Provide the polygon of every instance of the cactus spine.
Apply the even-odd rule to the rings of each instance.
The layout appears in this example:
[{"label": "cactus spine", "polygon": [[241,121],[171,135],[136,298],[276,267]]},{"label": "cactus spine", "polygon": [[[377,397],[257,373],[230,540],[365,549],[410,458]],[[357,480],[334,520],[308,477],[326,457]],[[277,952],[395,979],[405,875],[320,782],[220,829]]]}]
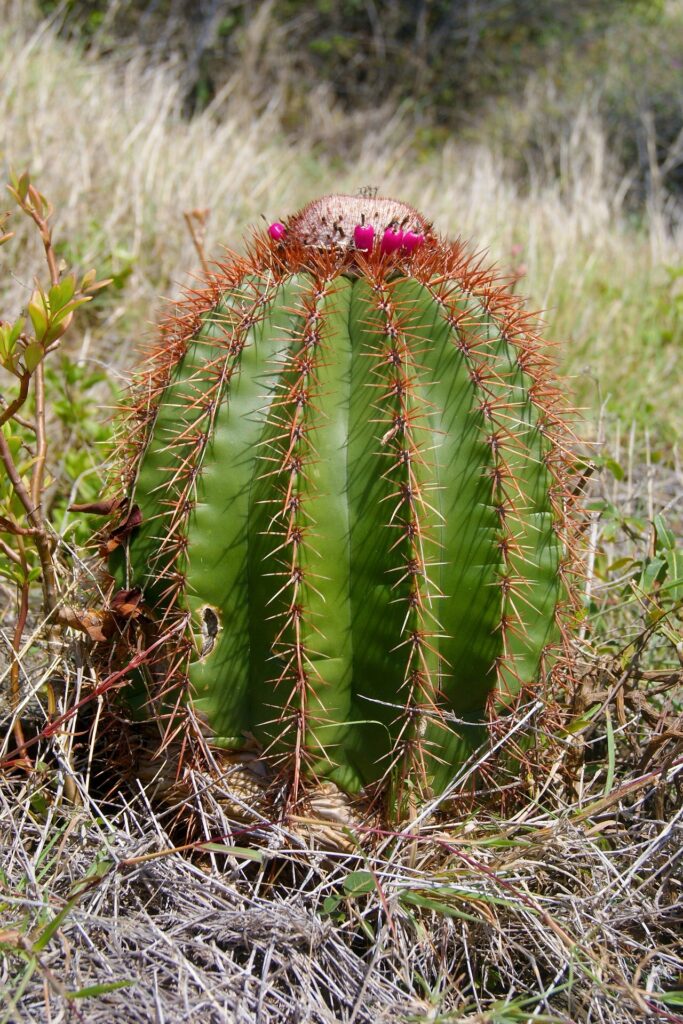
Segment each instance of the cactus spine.
[{"label": "cactus spine", "polygon": [[167,635],[151,698],[171,732],[188,712],[203,723],[216,746],[234,749],[258,746],[285,775],[294,797],[307,779],[328,779],[350,794],[367,787],[385,793],[395,809],[443,790],[486,733],[486,716],[537,681],[559,636],[558,607],[564,595],[567,457],[557,392],[549,381],[547,350],[516,298],[458,243],[446,243],[410,206],[383,199],[331,195],[255,237],[247,256],[223,264],[168,323],[137,381],[125,435],[128,522],[117,530],[111,569],[120,586],[140,588],[157,636]]}]

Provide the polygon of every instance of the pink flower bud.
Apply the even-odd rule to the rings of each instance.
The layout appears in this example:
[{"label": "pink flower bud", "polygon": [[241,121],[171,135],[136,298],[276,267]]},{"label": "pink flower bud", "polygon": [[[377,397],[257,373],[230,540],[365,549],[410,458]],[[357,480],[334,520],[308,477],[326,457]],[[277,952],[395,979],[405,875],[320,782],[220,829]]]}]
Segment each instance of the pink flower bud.
[{"label": "pink flower bud", "polygon": [[361,251],[370,252],[372,249],[374,241],[374,227],[371,225],[356,225],[354,229],[354,240],[356,248]]},{"label": "pink flower bud", "polygon": [[286,233],[286,228],[281,222],[274,222],[269,226],[268,231],[271,238],[275,241],[280,241]]},{"label": "pink flower bud", "polygon": [[387,228],[384,232],[379,250],[383,254],[390,253],[400,248],[403,242],[404,236],[403,231]]},{"label": "pink flower bud", "polygon": [[424,242],[424,236],[421,234],[415,233],[411,231],[404,232],[402,247],[408,253],[412,252]]}]

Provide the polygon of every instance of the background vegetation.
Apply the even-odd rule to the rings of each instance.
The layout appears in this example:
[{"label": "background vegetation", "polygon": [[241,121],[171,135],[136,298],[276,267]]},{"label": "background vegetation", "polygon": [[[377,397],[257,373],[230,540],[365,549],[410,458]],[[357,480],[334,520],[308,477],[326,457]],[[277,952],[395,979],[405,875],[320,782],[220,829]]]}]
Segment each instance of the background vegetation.
[{"label": "background vegetation", "polygon": [[[317,194],[371,186],[416,204],[444,234],[468,237],[517,280],[516,288],[545,316],[582,442],[588,442],[584,577],[573,689],[556,696],[560,717],[546,784],[530,787],[528,804],[503,821],[486,811],[448,825],[425,821],[424,847],[389,836],[375,858],[321,866],[316,854],[276,862],[239,845],[206,850],[202,869],[172,849],[167,816],[153,814],[140,787],[111,794],[90,784],[97,765],[93,738],[72,719],[53,729],[62,713],[98,682],[85,644],[44,629],[38,555],[17,531],[27,526],[8,474],[0,475],[0,689],[0,724],[10,762],[17,707],[8,697],[11,672],[19,673],[22,716],[43,732],[29,774],[8,773],[0,786],[0,986],[7,996],[0,1020],[42,1020],[84,1007],[84,1020],[285,1019],[291,1011],[311,1020],[594,1021],[679,1020],[681,953],[681,610],[683,583],[681,431],[683,307],[682,134],[683,2],[558,3],[521,0],[276,2],[0,2],[0,152],[6,176],[24,171],[53,205],[54,250],[61,274],[81,282],[91,267],[111,283],[75,312],[72,325],[44,360],[47,438],[43,512],[55,552],[60,608],[79,603],[90,570],[82,548],[94,524],[68,506],[101,496],[112,406],[167,299],[177,295],[198,260],[183,213],[201,210],[207,252],[241,246],[248,226],[286,215]],[[0,251],[0,319],[8,326],[25,319],[37,283],[49,292],[41,239],[8,192],[2,231],[13,234]],[[31,390],[21,417],[2,427],[22,475],[35,476],[36,400]],[[204,838],[224,837],[229,829],[216,806],[205,811]],[[7,366],[0,376],[5,410],[18,384]],[[32,596],[25,623],[17,601],[27,585]],[[261,845],[285,840],[266,831]]]}]

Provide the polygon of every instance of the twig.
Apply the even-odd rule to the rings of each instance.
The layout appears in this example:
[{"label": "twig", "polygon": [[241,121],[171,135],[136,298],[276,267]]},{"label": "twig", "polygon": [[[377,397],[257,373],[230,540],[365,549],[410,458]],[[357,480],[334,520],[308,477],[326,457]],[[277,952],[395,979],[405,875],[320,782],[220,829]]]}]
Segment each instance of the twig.
[{"label": "twig", "polygon": [[[22,638],[28,616],[29,606],[29,592],[28,571],[23,540],[19,537],[18,542],[20,563],[22,568],[22,582],[19,587],[19,605],[17,619],[12,640],[13,659],[10,671],[10,700],[12,709],[15,713],[20,702],[20,666],[19,653],[21,649]],[[26,754],[25,739],[19,715],[13,714],[13,733],[20,757],[28,762],[28,758]]]},{"label": "twig", "polygon": [[[206,230],[206,225],[210,211],[209,209],[192,209],[194,210],[184,211],[183,215],[189,231],[194,246],[199,258],[204,273],[209,276],[211,272],[204,245]],[[199,231],[195,226],[195,221],[199,226]]]},{"label": "twig", "polygon": [[[31,377],[30,372],[26,371],[19,377],[20,382],[18,395],[4,410],[0,416],[0,426],[7,422],[13,418],[17,418],[16,413],[24,404],[28,396]],[[32,424],[30,429],[35,430]]]},{"label": "twig", "polygon": [[53,543],[42,517],[42,508],[34,506],[31,496],[25,486],[14,464],[9,446],[4,436],[0,431],[0,459],[10,480],[17,497],[24,508],[28,519],[34,529],[34,538],[42,570],[44,602],[46,615],[51,614],[56,602],[56,576],[53,559]]}]

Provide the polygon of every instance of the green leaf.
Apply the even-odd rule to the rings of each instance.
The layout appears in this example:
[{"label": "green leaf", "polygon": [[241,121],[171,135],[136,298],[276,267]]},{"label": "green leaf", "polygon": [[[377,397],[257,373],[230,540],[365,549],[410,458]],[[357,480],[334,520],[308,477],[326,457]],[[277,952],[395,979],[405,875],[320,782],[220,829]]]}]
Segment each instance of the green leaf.
[{"label": "green leaf", "polygon": [[23,575],[21,571],[14,563],[7,560],[0,556],[0,577],[20,586],[24,583]]},{"label": "green leaf", "polygon": [[481,923],[481,917],[458,910],[450,905],[429,897],[426,897],[418,893],[408,890],[400,894],[399,899],[400,902],[415,906],[441,914],[447,917],[456,918],[475,923]]},{"label": "green leaf", "polygon": [[12,357],[16,344],[16,342],[23,328],[25,322],[23,318],[19,318],[14,324],[4,323],[0,323],[0,360],[6,368],[13,372],[14,361]]},{"label": "green leaf", "polygon": [[19,378],[22,376],[23,370],[19,363],[17,356],[8,355],[2,362],[3,367],[10,373]]},{"label": "green leaf", "polygon": [[376,889],[375,881],[371,872],[364,870],[359,870],[350,873],[343,881],[343,888],[347,896],[353,897],[370,893]]},{"label": "green leaf", "polygon": [[651,998],[663,1003],[668,1006],[679,1006],[683,1007],[683,990],[674,990],[669,992],[651,993]]},{"label": "green leaf", "polygon": [[33,952],[37,954],[41,952],[47,945],[54,934],[64,921],[75,905],[75,900],[69,900],[59,913],[50,921],[33,944]]},{"label": "green leaf", "polygon": [[621,481],[624,479],[625,474],[621,465],[613,459],[609,457],[603,458],[605,459],[600,460],[602,465],[605,469],[609,470],[616,480]]},{"label": "green leaf", "polygon": [[95,997],[110,993],[123,988],[134,986],[137,981],[130,979],[113,982],[98,984],[85,987],[76,991],[67,991],[65,994],[67,999],[77,999]]},{"label": "green leaf", "polygon": [[646,593],[650,593],[662,569],[666,564],[665,558],[655,557],[646,561],[639,584],[640,588]]},{"label": "green leaf", "polygon": [[48,299],[50,310],[55,313],[62,309],[74,296],[76,285],[76,281],[74,275],[69,275],[58,284],[51,287],[48,295]]},{"label": "green leaf", "polygon": [[607,572],[614,572],[624,568],[628,565],[632,565],[634,560],[630,557],[623,557],[617,559],[607,567]]},{"label": "green leaf", "polygon": [[95,282],[96,276],[96,272],[94,269],[90,269],[83,277],[81,283],[81,291],[86,291],[91,284]]},{"label": "green leaf", "polygon": [[28,305],[28,311],[35,332],[36,340],[41,340],[47,330],[47,316],[44,302],[40,293],[35,293]]},{"label": "green leaf", "polygon": [[337,896],[329,896],[324,899],[322,907],[322,912],[325,914],[331,914],[335,912],[341,903],[341,897]]},{"label": "green leaf", "polygon": [[661,590],[675,602],[683,600],[683,549],[666,550],[667,572],[667,579],[666,584]]},{"label": "green leaf", "polygon": [[246,859],[261,863],[263,862],[263,851],[236,846],[232,846],[214,842],[201,843],[201,849],[212,852],[220,853],[232,856]]},{"label": "green leaf", "polygon": [[8,342],[12,347],[25,327],[25,319],[20,317],[14,323],[9,334]]},{"label": "green leaf", "polygon": [[30,373],[33,373],[46,354],[43,345],[38,342],[32,342],[23,350],[23,357],[26,367]]},{"label": "green leaf", "polygon": [[671,549],[675,548],[676,539],[674,534],[667,526],[665,519],[661,514],[654,517],[654,523],[657,539],[657,544],[658,548]]},{"label": "green leaf", "polygon": [[97,856],[84,875],[75,882],[70,889],[69,900],[76,900],[82,896],[84,892],[93,887],[97,882],[102,880],[111,870],[114,865],[114,862],[109,855],[101,851]]},{"label": "green leaf", "polygon": [[24,171],[18,179],[16,183],[16,189],[21,199],[24,200],[27,194],[30,182],[29,171]]},{"label": "green leaf", "polygon": [[596,704],[576,718],[564,729],[560,730],[559,735],[561,736],[572,735],[578,732],[587,726],[596,715],[600,709],[600,704]]},{"label": "green leaf", "polygon": [[40,792],[35,792],[30,799],[30,805],[33,812],[37,815],[42,816],[47,813],[49,805],[44,795]]},{"label": "green leaf", "polygon": [[79,298],[71,300],[54,315],[53,320],[54,323],[59,323],[76,309],[92,300],[92,296],[83,296]]},{"label": "green leaf", "polygon": [[2,429],[4,435],[12,456],[15,460],[21,449],[22,443],[22,437],[13,433],[12,426],[12,422],[3,424]]}]

